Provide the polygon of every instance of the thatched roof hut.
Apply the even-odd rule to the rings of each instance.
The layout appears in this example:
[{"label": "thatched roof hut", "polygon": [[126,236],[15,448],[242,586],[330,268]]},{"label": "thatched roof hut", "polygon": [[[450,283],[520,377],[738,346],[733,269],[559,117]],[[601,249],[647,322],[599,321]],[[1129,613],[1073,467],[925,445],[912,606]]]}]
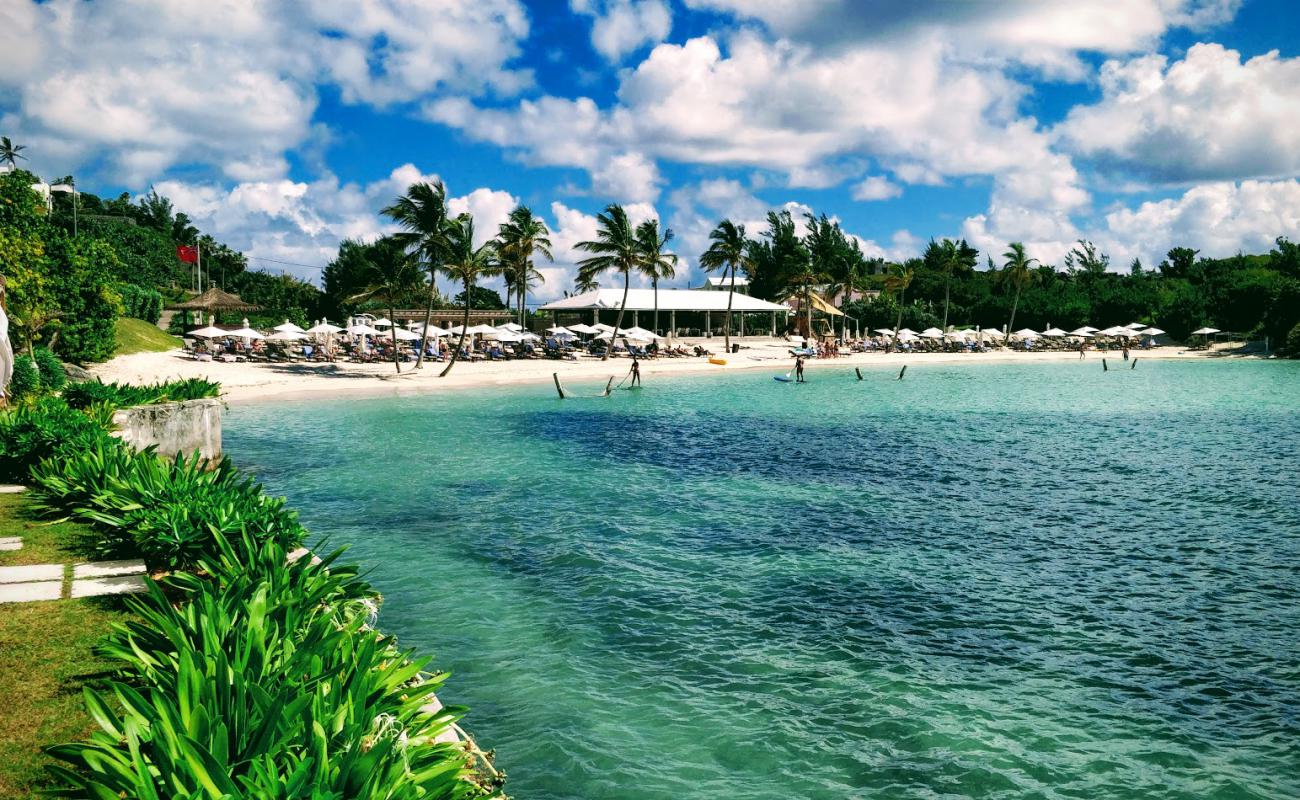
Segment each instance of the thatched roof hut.
[{"label": "thatched roof hut", "polygon": [[195,298],[185,302],[168,305],[167,309],[189,311],[201,311],[211,313],[223,311],[255,311],[260,310],[260,306],[244,301],[238,296],[224,291],[213,286]]}]

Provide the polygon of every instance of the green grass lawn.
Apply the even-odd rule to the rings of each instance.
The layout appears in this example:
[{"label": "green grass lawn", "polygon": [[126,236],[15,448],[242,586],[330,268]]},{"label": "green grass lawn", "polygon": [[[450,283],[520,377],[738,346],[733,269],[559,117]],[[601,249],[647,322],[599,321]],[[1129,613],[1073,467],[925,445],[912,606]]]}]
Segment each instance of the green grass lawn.
[{"label": "green grass lawn", "polygon": [[143,352],[161,352],[181,347],[182,343],[181,339],[171,335],[160,329],[155,325],[142,320],[122,317],[116,321],[115,346],[114,356]]},{"label": "green grass lawn", "polygon": [[[130,618],[120,598],[94,598],[0,605],[0,731],[0,799],[23,800],[39,797],[38,792],[50,788],[43,765],[52,762],[40,751],[43,746],[77,740],[89,735],[96,727],[83,706],[82,687],[103,681],[108,664],[93,655],[92,648],[114,622]],[[22,551],[0,553],[0,566],[40,563],[68,563],[85,560],[77,554],[76,541],[89,530],[78,522],[48,525],[32,516],[31,501],[21,495],[0,495],[0,537],[21,536],[25,542]]]}]

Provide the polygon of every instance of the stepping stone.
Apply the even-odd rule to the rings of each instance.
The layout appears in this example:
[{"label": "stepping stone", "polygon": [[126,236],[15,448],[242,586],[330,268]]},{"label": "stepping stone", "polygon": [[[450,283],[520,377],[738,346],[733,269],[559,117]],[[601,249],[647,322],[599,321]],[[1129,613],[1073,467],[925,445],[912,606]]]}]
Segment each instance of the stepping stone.
[{"label": "stepping stone", "polygon": [[0,567],[0,585],[15,583],[24,583],[42,581],[62,581],[64,572],[64,564],[49,564],[47,565],[39,565],[4,567]]},{"label": "stepping stone", "polygon": [[98,578],[131,574],[144,574],[146,565],[140,560],[121,560],[119,561],[110,561],[75,564],[73,568],[73,580]]},{"label": "stepping stone", "polygon": [[20,485],[8,485],[0,484],[0,494],[13,494],[25,492],[27,487]]},{"label": "stepping stone", "polygon": [[92,579],[74,580],[71,589],[71,597],[76,598],[144,592],[146,588],[146,577],[142,574],[134,574]]},{"label": "stepping stone", "polygon": [[21,543],[21,537],[0,537],[0,544],[13,543]]},{"label": "stepping stone", "polygon": [[0,584],[0,603],[8,603],[57,600],[61,598],[63,582],[61,580],[20,583],[6,583]]},{"label": "stepping stone", "polygon": [[0,552],[5,551],[16,551],[21,549],[22,545],[20,540],[16,540],[10,541],[0,540]]}]

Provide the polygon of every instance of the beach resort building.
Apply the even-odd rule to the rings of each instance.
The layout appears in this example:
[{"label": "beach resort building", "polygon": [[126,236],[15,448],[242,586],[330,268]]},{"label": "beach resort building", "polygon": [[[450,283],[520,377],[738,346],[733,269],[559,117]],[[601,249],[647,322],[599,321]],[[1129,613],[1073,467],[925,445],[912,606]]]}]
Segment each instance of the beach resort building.
[{"label": "beach resort building", "polygon": [[[623,327],[658,326],[657,333],[672,336],[707,336],[723,334],[729,295],[731,299],[733,333],[740,336],[750,335],[775,336],[784,333],[791,310],[788,306],[759,299],[744,294],[708,289],[697,290],[681,289],[628,289]],[[623,288],[602,288],[543,304],[538,311],[551,313],[554,325],[614,323],[623,300]],[[657,307],[659,322],[654,321]]]}]

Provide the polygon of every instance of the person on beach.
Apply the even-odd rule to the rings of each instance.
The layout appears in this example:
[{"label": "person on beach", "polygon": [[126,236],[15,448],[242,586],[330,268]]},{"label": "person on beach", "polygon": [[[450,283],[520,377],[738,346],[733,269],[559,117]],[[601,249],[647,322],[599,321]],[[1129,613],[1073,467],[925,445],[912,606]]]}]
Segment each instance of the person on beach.
[{"label": "person on beach", "polygon": [[632,380],[631,385],[632,387],[641,386],[641,376],[639,362],[635,354],[632,359],[630,374]]},{"label": "person on beach", "polygon": [[1086,357],[1086,340],[1081,340],[1079,346],[1079,355],[1080,361]]},{"label": "person on beach", "polygon": [[1130,357],[1129,348],[1126,342],[1123,347],[1123,361],[1128,362]]},{"label": "person on beach", "polygon": [[804,359],[801,355],[796,358],[795,372],[796,370],[796,382],[800,383],[805,382],[804,375]]}]

